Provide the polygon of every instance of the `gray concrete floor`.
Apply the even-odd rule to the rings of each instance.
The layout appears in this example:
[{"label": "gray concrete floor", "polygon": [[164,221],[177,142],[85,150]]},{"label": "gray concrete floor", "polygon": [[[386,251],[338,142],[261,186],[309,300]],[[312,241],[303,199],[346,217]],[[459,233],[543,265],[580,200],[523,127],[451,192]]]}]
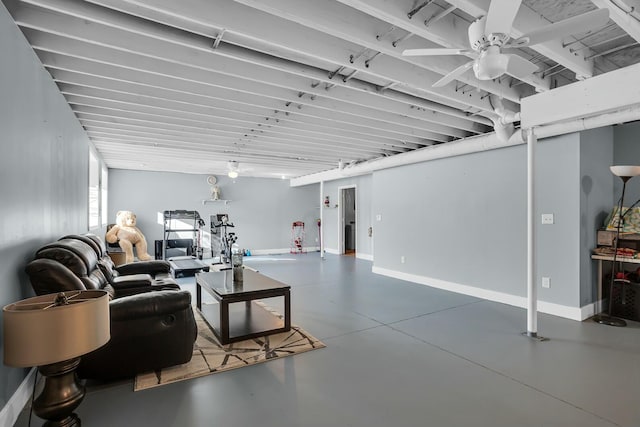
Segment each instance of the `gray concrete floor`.
[{"label": "gray concrete floor", "polygon": [[[372,274],[370,261],[332,255],[321,261],[318,253],[245,258],[247,264],[292,286],[292,321],[328,344],[326,348],[262,364],[134,393],[132,381],[89,386],[86,398],[77,411],[85,426],[222,426],[226,427],[361,426],[513,427],[518,426],[619,426],[636,427],[640,425],[640,324],[631,322],[627,328],[606,327],[590,321],[577,322],[546,315],[539,316],[539,332],[551,341],[537,342],[520,335],[526,328],[525,310]],[[181,279],[183,286],[195,293],[194,278]],[[24,410],[15,426],[26,426],[28,410]],[[33,426],[42,422],[34,417]]]}]

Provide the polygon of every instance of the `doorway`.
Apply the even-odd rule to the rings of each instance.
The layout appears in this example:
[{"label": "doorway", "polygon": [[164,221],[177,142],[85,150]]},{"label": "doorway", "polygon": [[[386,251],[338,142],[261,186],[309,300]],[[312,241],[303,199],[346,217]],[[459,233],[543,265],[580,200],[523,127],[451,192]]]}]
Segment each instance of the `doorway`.
[{"label": "doorway", "polygon": [[347,255],[355,256],[356,252],[356,244],[357,240],[356,227],[356,186],[344,187],[340,188],[340,245],[341,253]]}]

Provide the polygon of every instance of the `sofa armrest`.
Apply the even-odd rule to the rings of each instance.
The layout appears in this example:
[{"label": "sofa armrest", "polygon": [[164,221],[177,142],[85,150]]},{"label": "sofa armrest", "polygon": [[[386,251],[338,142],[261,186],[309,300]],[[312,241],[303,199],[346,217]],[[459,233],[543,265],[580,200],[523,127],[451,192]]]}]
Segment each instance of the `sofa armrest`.
[{"label": "sofa armrest", "polygon": [[113,278],[111,283],[113,287],[116,291],[123,289],[137,288],[140,287],[149,287],[153,284],[153,280],[149,274],[133,274],[135,275],[118,276]]},{"label": "sofa armrest", "polygon": [[150,274],[153,278],[156,274],[169,273],[170,271],[170,264],[164,260],[151,260],[147,261],[140,261],[124,264],[113,268],[121,275],[142,274]]},{"label": "sofa armrest", "polygon": [[187,308],[191,308],[191,295],[189,291],[183,290],[181,291],[171,290],[166,291],[148,292],[124,297],[116,299],[110,302],[110,313],[112,322],[126,321],[172,314]]}]

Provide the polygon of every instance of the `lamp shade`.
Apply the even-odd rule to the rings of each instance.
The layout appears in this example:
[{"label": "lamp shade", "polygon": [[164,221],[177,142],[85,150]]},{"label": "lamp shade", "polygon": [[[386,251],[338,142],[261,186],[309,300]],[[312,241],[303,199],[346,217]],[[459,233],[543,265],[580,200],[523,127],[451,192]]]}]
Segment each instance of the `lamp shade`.
[{"label": "lamp shade", "polygon": [[610,167],[611,172],[615,175],[621,177],[631,177],[640,175],[640,166],[617,165]]},{"label": "lamp shade", "polygon": [[[85,291],[71,291],[34,297],[10,304],[3,308],[4,363],[11,366],[22,367],[42,366],[71,359],[88,353],[106,344],[110,338],[109,298],[106,291],[98,290],[89,290]],[[64,302],[60,303],[61,298]]]}]

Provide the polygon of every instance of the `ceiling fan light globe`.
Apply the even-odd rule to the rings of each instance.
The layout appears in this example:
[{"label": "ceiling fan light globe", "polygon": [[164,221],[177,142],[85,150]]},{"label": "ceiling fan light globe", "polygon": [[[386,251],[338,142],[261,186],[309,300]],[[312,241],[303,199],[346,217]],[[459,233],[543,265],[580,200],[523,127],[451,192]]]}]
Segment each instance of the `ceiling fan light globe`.
[{"label": "ceiling fan light globe", "polygon": [[236,171],[229,171],[228,173],[228,177],[229,177],[233,179],[237,178],[238,176],[238,172]]},{"label": "ceiling fan light globe", "polygon": [[[492,46],[481,54],[473,66],[474,72],[476,76],[479,80],[491,80],[497,78],[506,72],[509,61],[509,56],[499,53],[499,48]],[[491,53],[495,51],[492,48],[496,49],[498,53]]]}]

